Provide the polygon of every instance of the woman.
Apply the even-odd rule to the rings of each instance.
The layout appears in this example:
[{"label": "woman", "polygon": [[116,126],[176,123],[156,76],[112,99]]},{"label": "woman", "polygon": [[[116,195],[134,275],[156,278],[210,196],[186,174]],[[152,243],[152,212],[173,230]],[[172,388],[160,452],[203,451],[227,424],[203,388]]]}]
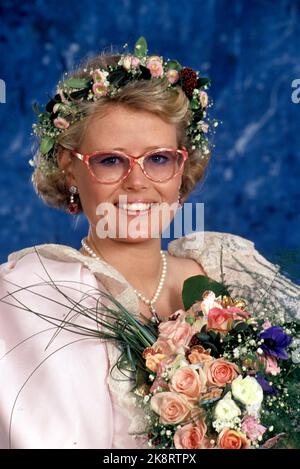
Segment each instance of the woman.
[{"label": "woman", "polygon": [[[47,204],[76,214],[82,211],[89,221],[89,231],[79,251],[68,246],[49,244],[30,247],[9,255],[8,261],[0,268],[1,330],[0,448],[134,448],[146,446],[145,440],[130,435],[143,429],[143,417],[129,392],[130,385],[114,367],[121,351],[113,344],[85,338],[62,329],[58,333],[50,318],[66,319],[70,317],[89,327],[89,323],[75,312],[78,304],[90,307],[94,305],[97,291],[107,291],[142,321],[162,321],[175,311],[183,308],[181,293],[184,280],[195,275],[206,275],[218,281],[226,280],[241,287],[254,288],[256,279],[248,271],[260,274],[260,292],[272,282],[276,289],[276,302],[286,313],[288,300],[291,315],[298,309],[299,288],[277,273],[275,267],[258,254],[252,242],[235,235],[214,232],[196,233],[169,242],[168,252],[161,251],[160,236],[177,210],[203,176],[210,155],[207,138],[205,79],[174,61],[167,65],[160,56],[148,56],[145,42],[142,38],[137,42],[134,55],[102,55],[95,57],[59,84],[56,96],[47,104],[46,113],[39,113],[39,122],[34,128],[41,142],[34,164],[33,184],[37,192]],[[159,209],[164,204],[170,209],[165,217]],[[39,318],[38,313],[49,316],[49,324]],[[248,273],[241,268],[241,264],[247,265]]]}]

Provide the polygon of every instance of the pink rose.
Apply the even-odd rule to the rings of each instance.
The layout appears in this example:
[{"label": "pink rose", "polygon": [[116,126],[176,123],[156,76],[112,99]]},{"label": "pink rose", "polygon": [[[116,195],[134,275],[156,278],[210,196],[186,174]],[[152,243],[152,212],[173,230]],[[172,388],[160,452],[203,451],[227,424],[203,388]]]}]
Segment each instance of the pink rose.
[{"label": "pink rose", "polygon": [[108,91],[108,89],[107,85],[100,81],[97,81],[93,84],[92,89],[92,90],[95,96],[98,97],[104,96],[107,95]]},{"label": "pink rose", "polygon": [[201,449],[206,447],[205,442],[205,436],[207,429],[207,427],[203,419],[202,419],[197,422],[197,425],[191,424],[193,423],[188,424],[177,430],[174,436],[174,443],[176,449]]},{"label": "pink rose", "polygon": [[136,57],[131,55],[127,55],[123,57],[120,63],[126,70],[131,70],[129,69],[133,68],[135,69],[139,67],[140,63],[140,62],[139,58]]},{"label": "pink rose", "polygon": [[267,429],[267,428],[262,425],[261,426],[255,418],[255,417],[247,415],[243,418],[241,426],[242,431],[248,436],[251,441],[254,441],[264,434]]},{"label": "pink rose", "polygon": [[200,375],[195,369],[188,367],[182,367],[176,371],[172,377],[170,385],[170,390],[184,395],[189,399],[193,401],[197,401],[204,387],[205,387],[206,379],[205,375],[201,369],[199,370],[201,373]]},{"label": "pink rose", "polygon": [[153,349],[158,352],[161,353],[166,354],[164,355],[169,356],[176,351],[173,344],[171,340],[161,339],[163,338],[158,338],[158,339],[152,346]]},{"label": "pink rose", "polygon": [[107,85],[108,83],[106,79],[109,74],[109,72],[104,70],[97,69],[95,70],[90,72],[91,76],[92,75],[94,83],[95,82],[101,82]]},{"label": "pink rose", "polygon": [[60,129],[67,129],[70,125],[70,123],[65,120],[65,119],[61,117],[56,117],[53,122],[55,126],[56,127]]},{"label": "pink rose", "polygon": [[173,392],[161,392],[155,394],[151,399],[150,403],[153,410],[155,412],[160,416],[160,422],[164,424],[168,424],[175,425],[180,423],[185,420],[188,416],[192,407],[188,400],[183,396]]},{"label": "pink rose", "polygon": [[221,432],[218,437],[217,444],[219,448],[224,449],[246,449],[250,447],[250,443],[247,439],[245,434],[244,433],[227,428],[224,428]]},{"label": "pink rose", "polygon": [[178,71],[174,69],[171,69],[167,71],[166,75],[169,82],[169,83],[173,84],[177,82],[179,79],[179,75]]},{"label": "pink rose", "polygon": [[241,320],[249,318],[249,313],[235,306],[232,306],[227,308],[227,311],[232,314],[233,319],[236,320]]},{"label": "pink rose", "polygon": [[202,108],[206,108],[208,104],[208,96],[206,92],[205,91],[201,91],[199,94],[199,98]]},{"label": "pink rose", "polygon": [[181,347],[186,347],[189,343],[191,339],[194,334],[192,326],[185,321],[185,312],[182,310],[178,310],[179,316],[175,321],[168,321],[164,322],[159,325],[159,340],[162,339],[167,340],[170,345],[170,341],[176,349],[177,351]]},{"label": "pink rose", "polygon": [[134,68],[138,68],[140,64],[140,62],[139,58],[138,58],[134,56],[132,56],[131,61],[131,66]]},{"label": "pink rose", "polygon": [[209,311],[208,316],[208,322],[207,327],[208,329],[212,329],[223,334],[225,334],[230,330],[232,326],[233,320],[232,314],[225,309],[221,308],[216,308],[214,307]]},{"label": "pink rose", "polygon": [[220,358],[215,360],[211,363],[206,365],[205,369],[208,381],[210,385],[222,387],[236,379],[240,371],[237,365],[229,362],[222,358]]},{"label": "pink rose", "polygon": [[163,66],[161,58],[158,56],[151,56],[147,61],[146,67],[147,65],[147,67],[150,71],[152,77],[161,77],[163,74]]},{"label": "pink rose", "polygon": [[266,370],[265,368],[266,373],[268,373],[274,376],[275,376],[280,373],[281,370],[279,366],[278,365],[276,358],[270,355],[266,355]]}]

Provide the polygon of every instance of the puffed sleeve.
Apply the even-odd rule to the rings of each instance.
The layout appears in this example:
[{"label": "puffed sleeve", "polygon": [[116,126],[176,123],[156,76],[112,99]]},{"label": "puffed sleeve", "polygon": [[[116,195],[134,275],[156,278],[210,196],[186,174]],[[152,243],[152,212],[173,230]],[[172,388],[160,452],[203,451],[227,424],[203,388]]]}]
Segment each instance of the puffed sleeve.
[{"label": "puffed sleeve", "polygon": [[[106,346],[97,338],[80,335],[62,328],[58,329],[57,324],[67,318],[78,318],[79,305],[88,305],[91,298],[89,291],[99,287],[92,273],[79,262],[61,262],[51,259],[39,258],[34,251],[25,255],[15,262],[11,260],[0,266],[0,448],[111,448],[113,436],[113,420],[111,399],[107,383],[109,368]],[[57,319],[56,324],[40,319],[39,313]]]},{"label": "puffed sleeve", "polygon": [[192,258],[201,264],[208,276],[216,281],[225,283],[231,290],[232,296],[242,296],[248,303],[254,316],[260,316],[264,317],[270,314],[278,319],[284,319],[288,320],[295,319],[300,320],[300,286],[294,283],[281,273],[280,266],[269,261],[256,248],[254,242],[241,236],[229,233],[205,231],[207,232],[195,232],[171,242],[168,247],[170,253],[177,256]]}]

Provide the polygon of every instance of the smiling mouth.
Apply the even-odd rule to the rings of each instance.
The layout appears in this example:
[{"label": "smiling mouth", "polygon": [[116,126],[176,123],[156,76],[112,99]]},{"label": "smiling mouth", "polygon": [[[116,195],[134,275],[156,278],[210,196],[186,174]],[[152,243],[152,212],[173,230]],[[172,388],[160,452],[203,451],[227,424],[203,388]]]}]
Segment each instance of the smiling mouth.
[{"label": "smiling mouth", "polygon": [[129,215],[139,215],[146,214],[151,211],[152,207],[160,205],[157,203],[142,203],[122,204],[117,203],[113,205],[115,205],[117,209],[121,210],[125,212]]}]

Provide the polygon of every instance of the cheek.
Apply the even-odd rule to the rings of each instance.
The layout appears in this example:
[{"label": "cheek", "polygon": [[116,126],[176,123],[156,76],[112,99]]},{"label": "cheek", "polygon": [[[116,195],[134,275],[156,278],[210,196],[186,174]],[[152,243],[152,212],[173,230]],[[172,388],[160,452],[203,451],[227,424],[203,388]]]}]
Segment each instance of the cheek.
[{"label": "cheek", "polygon": [[96,213],[97,206],[101,203],[110,201],[112,198],[113,188],[108,185],[101,184],[93,180],[89,174],[85,171],[81,171],[76,174],[76,179],[80,198],[83,210],[87,217],[91,220],[95,220],[97,216]]}]

